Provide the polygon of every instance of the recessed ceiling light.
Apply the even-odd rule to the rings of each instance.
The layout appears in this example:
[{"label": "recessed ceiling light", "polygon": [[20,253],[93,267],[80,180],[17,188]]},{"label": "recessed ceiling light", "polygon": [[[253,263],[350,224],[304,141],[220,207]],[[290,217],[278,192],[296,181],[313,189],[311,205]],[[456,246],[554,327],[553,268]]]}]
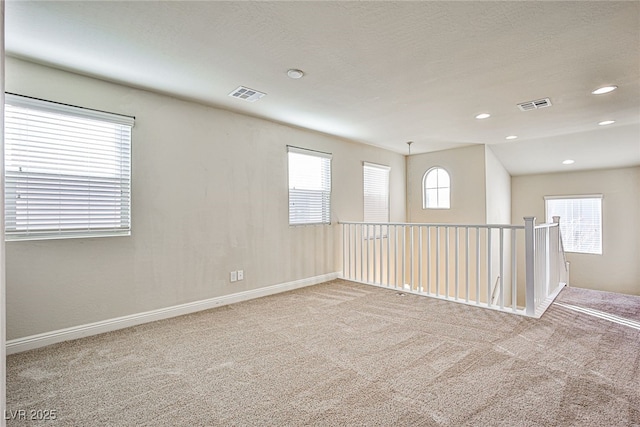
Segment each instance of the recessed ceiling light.
[{"label": "recessed ceiling light", "polygon": [[574,164],[575,162],[575,161],[571,159],[567,159],[562,162],[562,164],[567,165]]},{"label": "recessed ceiling light", "polygon": [[617,87],[616,85],[612,85],[610,86],[605,86],[592,91],[592,94],[596,95],[605,94],[613,91],[618,88]]},{"label": "recessed ceiling light", "polygon": [[605,120],[607,121],[602,121],[598,123],[598,125],[603,126],[609,125],[615,123],[615,121],[613,120]]},{"label": "recessed ceiling light", "polygon": [[299,79],[303,77],[304,76],[304,72],[298,69],[289,69],[287,72],[288,77],[289,77],[293,79]]},{"label": "recessed ceiling light", "polygon": [[507,136],[505,139],[509,140],[513,140],[519,138],[515,135],[509,135],[511,136]]},{"label": "recessed ceiling light", "polygon": [[485,119],[490,117],[490,114],[488,113],[482,113],[475,116],[476,119]]}]

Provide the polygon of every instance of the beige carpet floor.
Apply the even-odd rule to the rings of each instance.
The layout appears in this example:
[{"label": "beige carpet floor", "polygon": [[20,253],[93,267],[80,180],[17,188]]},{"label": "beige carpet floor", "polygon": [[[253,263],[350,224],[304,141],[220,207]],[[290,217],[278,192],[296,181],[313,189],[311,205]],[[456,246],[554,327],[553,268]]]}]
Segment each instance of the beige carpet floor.
[{"label": "beige carpet floor", "polygon": [[[290,292],[8,356],[7,365],[7,413],[56,410],[56,421],[7,420],[7,425],[88,426],[575,426],[640,426],[640,329],[554,304],[540,320],[536,320],[339,280]],[[627,319],[640,320],[640,298],[571,288],[563,290],[556,302],[573,307],[583,305]]]}]

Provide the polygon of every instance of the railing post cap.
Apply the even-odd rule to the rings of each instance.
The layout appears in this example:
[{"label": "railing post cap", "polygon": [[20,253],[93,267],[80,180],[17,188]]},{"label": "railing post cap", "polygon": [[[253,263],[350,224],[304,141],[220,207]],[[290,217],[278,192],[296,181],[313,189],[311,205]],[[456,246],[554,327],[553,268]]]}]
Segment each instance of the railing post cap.
[{"label": "railing post cap", "polygon": [[524,217],[523,217],[526,223],[527,222],[535,222],[536,218],[535,216],[526,216]]},{"label": "railing post cap", "polygon": [[560,221],[560,216],[553,216],[552,219],[554,223],[558,223],[559,225]]}]

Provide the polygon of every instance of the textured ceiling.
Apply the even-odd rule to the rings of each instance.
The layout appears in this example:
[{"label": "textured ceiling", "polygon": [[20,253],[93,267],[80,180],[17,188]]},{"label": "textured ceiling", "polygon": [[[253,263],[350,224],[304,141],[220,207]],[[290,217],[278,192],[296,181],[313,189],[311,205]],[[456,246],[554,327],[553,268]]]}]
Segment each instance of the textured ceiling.
[{"label": "textured ceiling", "polygon": [[[412,154],[474,144],[489,144],[511,174],[519,174],[568,170],[560,162],[568,157],[577,160],[570,168],[579,169],[640,165],[640,1],[609,2],[115,2],[58,2],[6,1],[6,54],[69,70],[323,132],[407,154],[407,141],[413,141]],[[226,95],[241,84],[268,93],[263,99],[249,104]],[[553,107],[522,113],[516,103],[549,97]],[[589,92],[606,84],[616,84],[620,88],[611,94],[595,96]],[[307,74],[299,81],[287,78],[287,68],[300,68]],[[481,122],[473,117],[480,112],[490,112],[492,117]],[[610,118],[617,122],[602,128],[596,123]],[[506,135],[519,135],[516,141],[505,141]]]}]

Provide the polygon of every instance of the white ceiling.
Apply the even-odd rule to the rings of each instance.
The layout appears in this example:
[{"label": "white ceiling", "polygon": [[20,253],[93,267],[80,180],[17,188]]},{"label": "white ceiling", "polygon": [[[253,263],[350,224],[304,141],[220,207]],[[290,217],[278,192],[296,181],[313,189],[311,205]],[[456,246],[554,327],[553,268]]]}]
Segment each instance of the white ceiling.
[{"label": "white ceiling", "polygon": [[[6,2],[6,50],[9,55],[105,79],[375,145],[406,154],[408,141],[414,141],[411,150],[414,154],[474,144],[489,144],[512,175],[557,171],[640,165],[640,1],[484,2],[208,2],[106,1],[39,2],[10,0]],[[240,84],[268,94],[252,104],[227,96]],[[522,113],[515,104],[548,97],[552,107]],[[589,92],[608,83],[620,88],[607,95],[594,96]],[[292,80],[285,75],[288,68],[299,68],[307,74],[300,80]],[[473,117],[482,111],[493,115],[482,122]],[[596,124],[606,118],[617,122],[604,128]],[[560,162],[570,157],[577,163],[566,167]],[[505,141],[506,135],[519,135],[516,141]]]}]

